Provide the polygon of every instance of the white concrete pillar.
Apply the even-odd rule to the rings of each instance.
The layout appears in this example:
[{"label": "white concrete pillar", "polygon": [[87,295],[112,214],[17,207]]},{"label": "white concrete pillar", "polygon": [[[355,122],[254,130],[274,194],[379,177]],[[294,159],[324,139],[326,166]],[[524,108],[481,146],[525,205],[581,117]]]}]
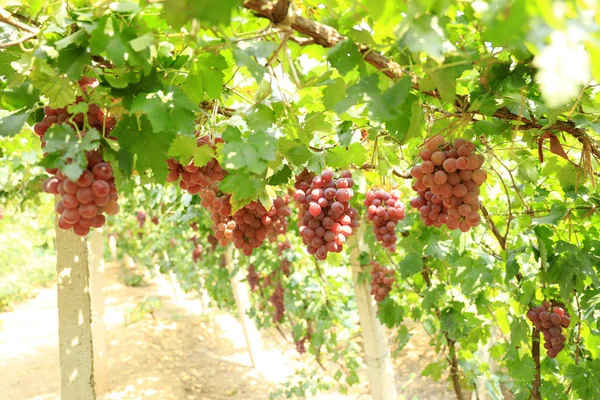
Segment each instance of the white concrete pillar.
[{"label": "white concrete pillar", "polygon": [[89,249],[90,287],[92,318],[92,330],[94,357],[94,371],[96,394],[100,396],[104,395],[108,387],[107,358],[106,328],[104,321],[105,304],[104,287],[104,274],[105,270],[104,255],[104,244],[103,229],[93,229],[90,234]]},{"label": "white concrete pillar", "polygon": [[371,393],[373,400],[396,400],[397,396],[393,366],[391,362],[390,353],[383,326],[378,319],[375,301],[370,294],[370,286],[367,280],[359,284],[358,277],[363,271],[359,261],[363,235],[363,229],[359,228],[355,234],[349,238],[348,242],[354,287],[360,322],[364,343],[365,357]]},{"label": "white concrete pillar", "polygon": [[86,239],[75,235],[71,230],[65,231],[56,227],[58,312],[59,332],[59,349],[61,384],[61,400],[95,400],[94,358],[92,340],[92,322],[89,280],[88,251]]},{"label": "white concrete pillar", "polygon": [[[242,278],[242,271],[238,270],[236,274],[231,277],[230,281],[236,304],[237,305],[238,317],[243,327],[245,337],[252,365],[255,369],[259,365],[262,360],[260,356],[262,345],[259,333],[257,327],[247,314],[250,304],[248,286],[241,282]],[[225,251],[226,263],[227,267],[230,272],[235,269],[233,263],[235,259],[233,253],[233,248],[230,244]]]}]

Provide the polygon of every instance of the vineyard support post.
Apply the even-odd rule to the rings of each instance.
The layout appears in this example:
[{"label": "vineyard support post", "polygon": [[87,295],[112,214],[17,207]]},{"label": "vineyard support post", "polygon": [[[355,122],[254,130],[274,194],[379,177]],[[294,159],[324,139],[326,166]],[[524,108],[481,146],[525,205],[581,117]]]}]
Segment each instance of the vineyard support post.
[{"label": "vineyard support post", "polygon": [[90,234],[89,251],[90,287],[92,319],[92,327],[94,366],[94,373],[96,393],[101,396],[106,392],[108,386],[107,367],[107,352],[106,335],[104,319],[105,306],[104,285],[104,274],[105,270],[104,253],[104,238],[102,229],[94,229]]},{"label": "vineyard support post", "polygon": [[59,327],[59,352],[61,383],[61,400],[67,400],[96,399],[94,371],[94,359],[92,339],[92,322],[89,280],[88,251],[86,239],[75,235],[71,230],[65,231],[56,226],[58,319]]},{"label": "vineyard support post", "polygon": [[[252,366],[256,368],[261,361],[260,353],[262,346],[260,336],[257,327],[247,314],[250,304],[248,287],[241,282],[242,278],[241,272],[239,269],[235,274],[231,275],[230,281],[238,312],[238,316],[243,328]],[[227,267],[231,273],[235,269],[233,265],[233,248],[230,244],[226,250],[225,254]]]},{"label": "vineyard support post", "polygon": [[359,261],[361,249],[360,239],[363,233],[363,229],[358,229],[348,242],[350,253],[353,282],[364,343],[365,356],[371,393],[373,400],[395,400],[397,396],[394,373],[387,341],[385,335],[384,328],[377,317],[376,306],[370,292],[367,280],[359,283],[359,276],[363,271]]}]

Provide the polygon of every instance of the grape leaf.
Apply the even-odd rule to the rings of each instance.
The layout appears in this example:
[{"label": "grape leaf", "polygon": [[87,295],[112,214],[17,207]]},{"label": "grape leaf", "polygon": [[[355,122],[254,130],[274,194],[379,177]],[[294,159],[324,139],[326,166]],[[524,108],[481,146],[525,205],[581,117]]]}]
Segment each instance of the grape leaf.
[{"label": "grape leaf", "polygon": [[273,185],[274,186],[287,184],[292,175],[292,170],[286,165],[284,165],[281,169],[272,176],[269,181],[269,185]]},{"label": "grape leaf", "polygon": [[547,224],[551,225],[555,225],[559,221],[565,216],[567,212],[567,207],[563,204],[557,203],[552,204],[550,212],[546,216],[542,217],[532,218],[532,225]]},{"label": "grape leaf", "polygon": [[23,110],[0,118],[0,137],[7,136],[13,136],[19,133],[27,120],[30,114],[30,110]]},{"label": "grape leaf", "polygon": [[423,263],[420,256],[416,254],[412,253],[408,253],[402,260],[399,265],[400,269],[401,278],[405,279],[421,271],[423,267]]},{"label": "grape leaf", "polygon": [[200,167],[205,166],[215,155],[214,150],[208,145],[197,146],[197,141],[194,137],[186,136],[177,136],[171,144],[168,153],[169,155],[175,158],[183,165],[187,165],[193,157],[194,161],[194,165]]},{"label": "grape leaf", "polygon": [[34,87],[40,90],[43,94],[49,98],[51,107],[56,108],[64,107],[76,101],[76,93],[74,87],[69,79],[60,75],[55,73],[54,70],[45,63],[41,61],[35,63],[30,75],[30,80]]},{"label": "grape leaf", "polygon": [[24,108],[32,108],[39,100],[39,91],[33,87],[30,83],[25,83],[13,88],[7,88],[4,90],[0,91],[0,106],[5,110],[16,110]]},{"label": "grape leaf", "polygon": [[176,87],[169,87],[164,91],[160,90],[154,93],[141,93],[135,97],[131,103],[130,112],[144,112],[152,125],[153,130],[157,132],[161,132],[165,131],[189,133],[194,131],[195,125],[195,112],[199,108],[189,100],[182,90]]},{"label": "grape leaf", "polygon": [[354,143],[347,148],[340,146],[335,147],[332,149],[327,150],[326,157],[327,165],[333,168],[344,168],[351,164],[362,166],[367,158],[367,149],[359,143]]},{"label": "grape leaf", "polygon": [[169,157],[167,151],[175,135],[171,130],[159,133],[153,130],[151,125],[144,114],[138,119],[131,115],[124,115],[111,133],[112,136],[118,137],[121,147],[119,151],[120,155],[124,160],[132,165],[135,165],[135,169],[141,174],[150,169],[152,171],[155,182],[162,183],[165,181],[168,170],[166,161]]},{"label": "grape leaf", "polygon": [[246,139],[235,133],[236,128],[229,128],[227,133],[224,137],[226,143],[220,152],[222,163],[225,169],[232,171],[248,171],[258,174],[263,174],[266,170],[268,163],[275,159],[277,148],[276,139],[268,134],[260,132],[252,134]]},{"label": "grape leaf", "polygon": [[364,63],[361,55],[358,50],[358,48],[355,43],[350,40],[345,40],[340,42],[330,49],[328,55],[328,59],[332,66],[338,70],[340,74],[344,75],[360,65]]},{"label": "grape leaf", "polygon": [[393,301],[392,299],[388,297],[383,301],[378,304],[378,312],[377,314],[379,319],[386,327],[391,328],[399,325],[402,323],[404,315],[404,309]]},{"label": "grape leaf", "polygon": [[265,185],[264,180],[254,179],[252,177],[242,173],[237,173],[233,174],[228,174],[219,185],[219,189],[231,194],[232,213],[234,213],[245,205],[258,198],[260,192],[264,189]]},{"label": "grape leaf", "polygon": [[217,99],[221,97],[221,93],[224,75],[223,72],[227,67],[227,63],[223,56],[206,52],[199,55],[190,69],[188,77],[183,86],[184,91],[193,102],[198,103],[207,98]]}]

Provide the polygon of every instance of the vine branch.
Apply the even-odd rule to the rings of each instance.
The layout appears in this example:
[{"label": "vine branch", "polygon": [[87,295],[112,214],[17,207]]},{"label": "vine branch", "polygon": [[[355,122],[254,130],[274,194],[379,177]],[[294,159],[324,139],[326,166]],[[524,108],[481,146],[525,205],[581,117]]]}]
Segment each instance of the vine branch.
[{"label": "vine branch", "polygon": [[537,328],[533,327],[532,334],[532,358],[534,359],[535,367],[535,371],[534,380],[532,385],[532,389],[531,400],[541,400],[540,385],[541,387],[541,377],[540,354],[540,332]]}]

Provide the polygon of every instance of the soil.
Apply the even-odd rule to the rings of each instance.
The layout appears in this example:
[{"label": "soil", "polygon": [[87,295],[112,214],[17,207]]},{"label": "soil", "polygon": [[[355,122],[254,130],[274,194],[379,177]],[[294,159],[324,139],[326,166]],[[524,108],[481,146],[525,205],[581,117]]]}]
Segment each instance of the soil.
[{"label": "soil", "polygon": [[[241,325],[232,315],[213,309],[203,310],[200,300],[178,296],[166,279],[155,279],[150,284],[139,287],[127,287],[119,281],[119,265],[108,263],[105,276],[108,389],[104,399],[217,400],[267,400],[269,391],[292,376],[295,369],[306,365],[306,358],[297,353],[294,345],[286,342],[277,331],[261,332],[263,344],[260,367],[252,369]],[[60,379],[58,366],[56,288],[41,289],[37,297],[16,307],[13,311],[0,314],[0,396],[4,400],[52,400],[60,398]],[[430,400],[455,398],[447,381],[435,382],[420,376],[420,371],[430,362],[435,361],[435,354],[428,344],[429,337],[417,325],[410,329],[413,334],[408,344],[394,361],[397,376],[399,399],[413,399]],[[363,386],[346,395],[334,393],[316,395],[313,399],[333,400],[370,399],[367,388]],[[362,374],[362,382],[367,382],[366,375]]]}]

